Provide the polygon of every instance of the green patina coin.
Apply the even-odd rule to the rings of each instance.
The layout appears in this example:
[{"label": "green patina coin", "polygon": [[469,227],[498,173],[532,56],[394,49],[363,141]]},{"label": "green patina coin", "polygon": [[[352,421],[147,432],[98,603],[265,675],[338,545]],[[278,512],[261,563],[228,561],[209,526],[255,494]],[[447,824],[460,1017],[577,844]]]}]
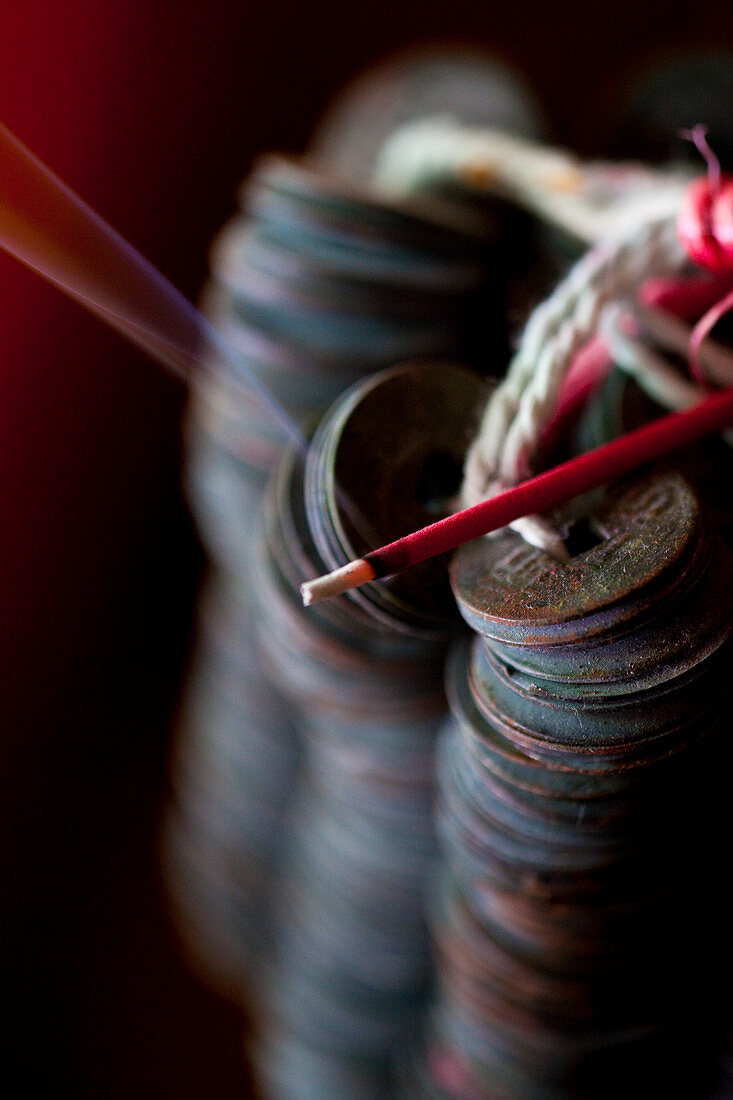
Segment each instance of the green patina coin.
[{"label": "green patina coin", "polygon": [[495,538],[477,540],[462,549],[454,559],[451,570],[453,590],[464,618],[475,631],[513,645],[541,645],[564,644],[610,630],[640,614],[651,602],[668,597],[684,576],[684,565],[700,547],[700,517],[697,499],[689,484],[673,471],[656,472],[615,489],[592,510],[577,509],[560,518],[560,531],[572,541],[579,531],[586,546],[566,564],[561,564],[539,549],[531,546],[509,529]]}]

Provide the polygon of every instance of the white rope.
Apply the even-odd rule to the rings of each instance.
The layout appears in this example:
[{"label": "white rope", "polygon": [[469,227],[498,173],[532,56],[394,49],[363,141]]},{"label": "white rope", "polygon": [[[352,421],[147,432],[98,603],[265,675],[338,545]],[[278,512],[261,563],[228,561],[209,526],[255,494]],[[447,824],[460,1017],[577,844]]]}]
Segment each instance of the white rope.
[{"label": "white rope", "polygon": [[[636,301],[630,304],[632,314],[649,334],[664,347],[686,359],[689,353],[689,344],[692,330],[690,325],[664,310],[642,305]],[[700,348],[699,358],[706,377],[713,385],[724,388],[733,386],[733,352],[727,347],[708,337]]]},{"label": "white rope", "polygon": [[[489,401],[477,437],[467,455],[461,498],[461,506],[469,506],[498,493],[530,476],[537,443],[554,415],[564,379],[576,354],[596,332],[605,306],[632,296],[644,278],[678,272],[687,260],[676,233],[676,216],[689,176],[646,168],[640,165],[584,164],[567,152],[549,148],[497,131],[461,128],[448,119],[426,119],[398,130],[383,148],[374,183],[385,195],[402,196],[450,182],[508,199],[593,246],[531,316],[506,376]],[[562,558],[567,557],[559,537],[542,518],[534,516],[512,524],[526,540]]]},{"label": "white rope", "polygon": [[660,354],[644,343],[635,335],[632,317],[618,305],[610,305],[604,311],[600,320],[599,331],[616,366],[635,380],[644,393],[663,408],[676,411],[691,407],[703,399],[707,392],[701,387],[682,375],[679,370]]},{"label": "white rope", "polygon": [[[650,398],[663,408],[673,411],[679,411],[693,406],[709,395],[706,390],[681,374],[678,368],[642,341],[635,333],[636,324],[632,315],[617,305],[611,305],[604,310],[600,320],[599,330],[616,366],[630,375]],[[722,349],[721,361],[727,358],[728,376],[727,385],[731,384],[731,357]],[[733,446],[733,430],[722,433],[722,438],[729,446]]]},{"label": "white rope", "polygon": [[504,197],[590,245],[616,232],[622,225],[643,220],[668,195],[676,208],[690,177],[680,172],[658,170],[634,163],[581,162],[567,151],[548,147],[496,130],[461,127],[447,118],[430,118],[409,124],[397,130],[383,147],[375,170],[374,185],[384,196],[401,197],[424,190],[433,191],[445,182],[459,183],[475,191]]},{"label": "white rope", "polygon": [[668,214],[634,227],[623,235],[592,250],[576,264],[551,295],[531,315],[518,350],[501,385],[496,390],[486,410],[477,439],[468,453],[463,496],[464,506],[497,492],[496,484],[506,488],[531,474],[531,460],[539,437],[554,414],[561,386],[576,353],[594,335],[604,305],[631,295],[644,278],[680,270],[686,259],[677,237],[674,219]]}]

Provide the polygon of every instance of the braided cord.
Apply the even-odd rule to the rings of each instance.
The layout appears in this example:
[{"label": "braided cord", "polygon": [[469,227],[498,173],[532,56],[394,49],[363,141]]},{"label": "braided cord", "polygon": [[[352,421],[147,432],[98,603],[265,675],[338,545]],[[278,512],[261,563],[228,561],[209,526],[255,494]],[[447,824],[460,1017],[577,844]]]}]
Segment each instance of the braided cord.
[{"label": "braided cord", "polygon": [[[529,477],[540,437],[555,413],[565,377],[577,353],[597,331],[606,306],[629,297],[647,277],[676,273],[687,259],[677,234],[676,217],[688,178],[676,173],[666,173],[631,164],[582,163],[564,150],[553,149],[500,132],[459,127],[449,119],[435,118],[411,123],[397,131],[383,149],[373,184],[387,195],[407,195],[452,180],[481,193],[502,195],[545,221],[568,232],[592,247],[551,294],[531,315],[508,373],[489,401],[478,434],[468,452],[460,497],[462,506],[471,506]],[[527,541],[545,548],[562,560],[565,554],[561,541],[545,520],[534,515],[513,523]]]},{"label": "braided cord", "polygon": [[462,495],[464,505],[474,503],[528,477],[539,437],[553,416],[564,379],[576,353],[596,331],[602,310],[608,303],[629,296],[646,277],[678,271],[685,262],[685,255],[677,237],[674,219],[668,209],[590,250],[530,317],[519,348],[504,380],[489,401],[478,435],[468,453]]}]

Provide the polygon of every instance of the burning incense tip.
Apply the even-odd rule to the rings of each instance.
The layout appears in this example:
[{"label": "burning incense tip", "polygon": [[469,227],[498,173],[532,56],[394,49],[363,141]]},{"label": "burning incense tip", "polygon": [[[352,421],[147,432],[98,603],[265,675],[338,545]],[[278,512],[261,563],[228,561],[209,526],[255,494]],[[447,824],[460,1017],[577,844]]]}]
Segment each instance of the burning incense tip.
[{"label": "burning incense tip", "polygon": [[358,587],[375,579],[376,573],[372,565],[366,559],[357,559],[319,578],[301,584],[301,593],[304,606],[308,606],[319,601],[339,595],[351,589]]}]

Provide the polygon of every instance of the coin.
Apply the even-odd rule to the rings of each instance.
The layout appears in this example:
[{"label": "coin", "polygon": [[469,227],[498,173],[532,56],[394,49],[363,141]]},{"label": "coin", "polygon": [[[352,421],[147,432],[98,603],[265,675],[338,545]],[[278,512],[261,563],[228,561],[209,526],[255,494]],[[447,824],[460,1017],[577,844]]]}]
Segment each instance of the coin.
[{"label": "coin", "polygon": [[562,567],[511,533],[461,549],[451,568],[453,587],[463,616],[481,635],[455,652],[447,676],[452,715],[439,741],[437,829],[446,865],[431,910],[438,980],[423,1042],[423,1074],[447,1097],[611,1097],[631,1081],[662,1080],[660,1066],[678,1065],[680,1079],[664,1078],[665,1095],[688,1096],[708,1077],[730,962],[720,907],[724,796],[717,776],[728,768],[729,748],[723,732],[728,703],[733,596],[729,552],[705,524],[695,494],[681,474],[666,468],[574,505],[565,522],[585,526],[576,557]]},{"label": "coin", "polygon": [[342,178],[363,182],[371,180],[377,160],[385,142],[403,125],[425,118],[448,117],[465,126],[489,127],[535,138],[541,137],[545,127],[540,108],[522,77],[494,56],[476,49],[452,47],[436,43],[396,54],[358,76],[329,104],[311,141],[310,157],[316,164]]}]

